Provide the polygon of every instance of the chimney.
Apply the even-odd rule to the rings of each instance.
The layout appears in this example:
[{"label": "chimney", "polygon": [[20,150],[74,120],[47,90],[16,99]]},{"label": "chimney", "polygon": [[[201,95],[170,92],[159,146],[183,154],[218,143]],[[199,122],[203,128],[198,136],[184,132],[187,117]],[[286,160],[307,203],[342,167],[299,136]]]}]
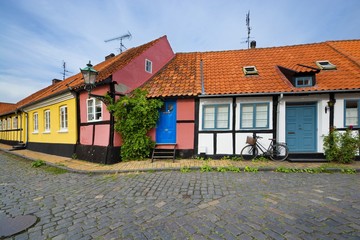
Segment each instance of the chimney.
[{"label": "chimney", "polygon": [[56,79],[52,79],[52,85],[56,85],[55,84],[60,82],[63,80]]},{"label": "chimney", "polygon": [[105,56],[105,60],[107,60],[114,57],[115,55],[116,54],[112,53],[107,56]]},{"label": "chimney", "polygon": [[255,49],[256,47],[256,41],[254,40],[250,42],[250,47],[251,49]]}]

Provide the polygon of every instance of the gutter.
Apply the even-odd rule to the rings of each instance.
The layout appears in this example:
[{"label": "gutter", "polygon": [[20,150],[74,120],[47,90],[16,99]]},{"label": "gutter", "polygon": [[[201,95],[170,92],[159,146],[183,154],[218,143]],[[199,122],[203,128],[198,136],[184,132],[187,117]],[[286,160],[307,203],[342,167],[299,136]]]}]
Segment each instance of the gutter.
[{"label": "gutter", "polygon": [[360,92],[360,89],[355,89],[353,90],[336,90],[316,91],[296,92],[270,92],[254,93],[250,93],[230,94],[219,94],[211,95],[203,94],[197,96],[200,98],[227,97],[231,97],[250,96],[255,96],[274,95],[296,95],[315,94],[319,94],[338,93],[345,93]]}]

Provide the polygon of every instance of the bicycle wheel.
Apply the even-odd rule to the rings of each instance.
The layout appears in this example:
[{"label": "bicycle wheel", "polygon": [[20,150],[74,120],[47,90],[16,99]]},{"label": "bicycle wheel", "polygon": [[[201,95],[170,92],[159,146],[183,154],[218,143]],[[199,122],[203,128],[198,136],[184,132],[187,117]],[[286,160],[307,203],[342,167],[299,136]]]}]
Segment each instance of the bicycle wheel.
[{"label": "bicycle wheel", "polygon": [[242,149],[241,154],[242,159],[247,160],[251,160],[257,157],[258,153],[258,150],[256,146],[254,145],[247,145]]},{"label": "bicycle wheel", "polygon": [[270,158],[275,161],[285,161],[283,160],[287,159],[289,153],[288,151],[288,147],[286,145],[278,143],[276,143],[272,148],[270,151]]}]

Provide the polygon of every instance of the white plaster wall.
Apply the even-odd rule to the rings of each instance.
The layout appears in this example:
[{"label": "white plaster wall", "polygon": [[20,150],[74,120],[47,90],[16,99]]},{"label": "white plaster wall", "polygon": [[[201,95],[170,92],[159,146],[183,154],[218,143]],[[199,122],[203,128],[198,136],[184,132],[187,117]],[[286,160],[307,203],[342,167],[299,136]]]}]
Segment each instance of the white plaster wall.
[{"label": "white plaster wall", "polygon": [[232,145],[233,142],[232,137],[232,133],[218,133],[217,136],[217,141],[216,146],[217,150],[216,154],[233,154]]},{"label": "white plaster wall", "polygon": [[[236,154],[240,154],[243,147],[244,147],[247,145],[246,140],[247,136],[252,136],[252,133],[237,133],[236,136],[236,147],[235,152]],[[273,138],[273,134],[270,133],[264,134],[259,133],[256,135],[262,137],[262,139],[259,139],[260,144],[261,144],[267,149],[268,145],[269,147],[270,142],[269,138]]]},{"label": "white plaster wall", "polygon": [[211,133],[201,133],[200,135],[199,133],[198,146],[198,154],[203,153],[201,152],[205,151],[205,153],[210,155],[214,154],[213,143],[213,134]]},{"label": "white plaster wall", "polygon": [[203,123],[202,119],[203,115],[203,105],[226,104],[230,104],[229,111],[229,129],[219,129],[215,131],[225,131],[232,130],[233,106],[232,102],[232,98],[208,98],[206,99],[202,98],[201,100],[200,98],[199,109],[199,129],[200,131],[203,130],[202,127],[202,123]]}]

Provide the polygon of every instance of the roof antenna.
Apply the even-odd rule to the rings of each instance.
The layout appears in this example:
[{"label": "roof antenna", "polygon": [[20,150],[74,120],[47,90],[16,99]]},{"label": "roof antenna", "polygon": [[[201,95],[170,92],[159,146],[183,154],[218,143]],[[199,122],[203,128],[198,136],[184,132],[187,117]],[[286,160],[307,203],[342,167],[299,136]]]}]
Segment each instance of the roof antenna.
[{"label": "roof antenna", "polygon": [[128,30],[128,33],[121,36],[109,39],[104,41],[105,42],[109,42],[115,40],[119,40],[120,42],[120,49],[119,47],[120,55],[123,51],[123,48],[128,49],[123,45],[122,40],[125,39],[131,39],[132,36],[130,32]]},{"label": "roof antenna", "polygon": [[246,22],[247,30],[248,34],[247,39],[246,41],[248,45],[248,50],[250,47],[250,34],[251,30],[250,23],[250,9],[246,15]]},{"label": "roof antenna", "polygon": [[63,59],[63,70],[62,74],[63,76],[63,80],[65,80],[66,74],[67,73],[73,73],[67,70],[66,69],[66,63]]}]

